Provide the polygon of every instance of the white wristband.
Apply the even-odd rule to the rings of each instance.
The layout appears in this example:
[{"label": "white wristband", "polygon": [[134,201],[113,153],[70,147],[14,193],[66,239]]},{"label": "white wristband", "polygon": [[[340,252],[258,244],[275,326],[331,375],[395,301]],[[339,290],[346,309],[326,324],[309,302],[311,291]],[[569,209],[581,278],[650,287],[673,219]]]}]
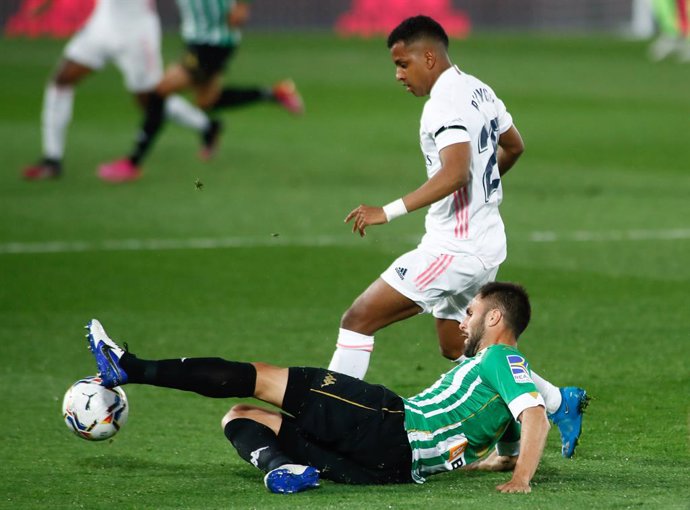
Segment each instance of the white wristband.
[{"label": "white wristband", "polygon": [[407,214],[408,212],[402,198],[400,198],[382,207],[387,220],[389,222],[398,217]]}]

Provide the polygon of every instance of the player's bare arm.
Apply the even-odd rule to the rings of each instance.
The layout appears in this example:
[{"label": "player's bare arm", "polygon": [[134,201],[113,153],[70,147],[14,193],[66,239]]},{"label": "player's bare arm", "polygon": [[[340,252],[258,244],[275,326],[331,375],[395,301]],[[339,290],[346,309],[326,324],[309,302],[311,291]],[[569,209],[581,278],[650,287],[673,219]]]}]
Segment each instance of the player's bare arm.
[{"label": "player's bare arm", "polygon": [[429,205],[446,197],[466,185],[469,181],[469,176],[471,160],[471,146],[469,142],[452,144],[442,149],[439,154],[442,167],[435,175],[414,191],[402,198],[408,211],[413,211]]},{"label": "player's bare arm", "polygon": [[[451,194],[466,185],[469,180],[469,173],[471,158],[471,147],[469,143],[465,142],[451,145],[443,149],[439,152],[442,167],[436,174],[417,189],[406,195],[402,199],[406,212],[411,212],[429,205]],[[348,214],[344,221],[347,223],[354,219],[351,232],[358,232],[364,238],[366,226],[382,224],[388,221],[383,207],[360,205]]]},{"label": "player's bare arm", "polygon": [[239,1],[235,5],[228,13],[227,18],[228,25],[232,28],[237,28],[241,27],[246,24],[249,18],[250,12],[250,7],[248,3]]},{"label": "player's bare arm", "polygon": [[465,467],[464,470],[474,470],[494,472],[501,472],[512,471],[515,467],[518,457],[516,456],[509,456],[499,455],[494,449],[488,456]]},{"label": "player's bare arm", "polygon": [[501,493],[527,493],[531,492],[530,482],[535,473],[542,455],[548,431],[550,427],[544,408],[540,406],[536,406],[524,410],[520,415],[519,420],[521,424],[520,453],[511,480],[496,487]]},{"label": "player's bare arm", "polygon": [[497,157],[499,173],[502,176],[511,169],[524,151],[525,147],[521,136],[517,128],[513,125],[507,131],[500,135],[498,142],[498,152]]}]

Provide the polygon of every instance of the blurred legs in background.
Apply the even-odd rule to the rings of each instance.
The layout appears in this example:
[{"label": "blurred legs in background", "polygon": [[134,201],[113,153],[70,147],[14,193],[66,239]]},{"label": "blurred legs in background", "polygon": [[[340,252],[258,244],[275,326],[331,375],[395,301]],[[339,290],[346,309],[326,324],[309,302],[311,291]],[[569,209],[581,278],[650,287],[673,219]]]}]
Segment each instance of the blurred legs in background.
[{"label": "blurred legs in background", "polygon": [[652,61],[660,61],[675,54],[680,62],[690,62],[690,43],[688,25],[688,0],[652,0],[653,15],[659,31],[659,37],[649,46],[648,55]]}]

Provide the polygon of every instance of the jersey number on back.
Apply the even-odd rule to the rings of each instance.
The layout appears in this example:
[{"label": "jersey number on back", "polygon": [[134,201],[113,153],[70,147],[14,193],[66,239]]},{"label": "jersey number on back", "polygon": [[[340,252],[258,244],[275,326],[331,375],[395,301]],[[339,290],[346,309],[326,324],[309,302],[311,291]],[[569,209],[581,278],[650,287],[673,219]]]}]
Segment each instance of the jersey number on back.
[{"label": "jersey number on back", "polygon": [[494,168],[498,174],[497,161],[498,127],[498,120],[495,118],[490,121],[490,126],[484,126],[480,134],[479,149],[480,154],[490,148],[492,152],[485,169],[483,177],[483,186],[485,194],[485,202],[488,202],[490,197],[500,185],[500,177],[498,176],[492,179],[494,172]]}]

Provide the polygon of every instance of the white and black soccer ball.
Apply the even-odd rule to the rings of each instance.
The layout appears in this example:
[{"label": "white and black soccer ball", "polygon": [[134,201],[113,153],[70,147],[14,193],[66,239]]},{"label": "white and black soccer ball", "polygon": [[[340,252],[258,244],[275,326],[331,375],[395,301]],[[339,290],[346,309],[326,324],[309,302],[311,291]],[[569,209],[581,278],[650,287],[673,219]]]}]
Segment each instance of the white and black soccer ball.
[{"label": "white and black soccer ball", "polygon": [[92,441],[100,441],[113,437],[127,421],[129,408],[125,393],[119,386],[111,389],[101,385],[101,378],[94,376],[90,376],[77,381],[66,391],[62,405],[63,417],[68,428],[81,438]]}]

